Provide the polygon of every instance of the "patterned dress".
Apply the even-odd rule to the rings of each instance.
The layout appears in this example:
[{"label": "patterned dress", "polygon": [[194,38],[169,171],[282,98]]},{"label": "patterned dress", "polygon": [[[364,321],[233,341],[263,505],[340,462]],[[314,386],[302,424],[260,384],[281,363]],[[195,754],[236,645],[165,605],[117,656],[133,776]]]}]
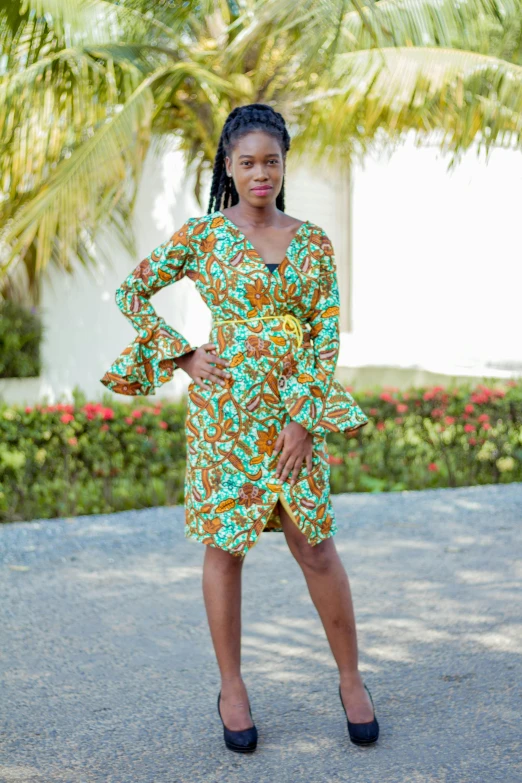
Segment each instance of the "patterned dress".
[{"label": "patterned dress", "polygon": [[[324,230],[308,220],[302,223],[292,239],[282,262],[271,270],[248,239],[222,211],[190,219],[134,269],[116,291],[116,303],[138,333],[100,380],[115,393],[126,395],[151,395],[179,369],[173,360],[196,348],[157,315],[149,300],[154,293],[188,275],[214,316],[208,340],[217,344],[216,354],[230,360],[225,386],[210,381],[205,389],[190,381],[185,426],[187,453],[185,481],[185,536],[242,557],[257,543],[262,531],[282,531],[277,505],[278,499],[312,547],[338,532],[330,497],[330,470],[325,437],[328,433],[359,429],[369,420],[348,391],[334,377],[339,351],[339,296],[336,267],[332,245]],[[293,419],[313,434],[312,469],[303,463],[295,485],[275,480],[275,470],[281,453],[272,455],[278,433]]]}]

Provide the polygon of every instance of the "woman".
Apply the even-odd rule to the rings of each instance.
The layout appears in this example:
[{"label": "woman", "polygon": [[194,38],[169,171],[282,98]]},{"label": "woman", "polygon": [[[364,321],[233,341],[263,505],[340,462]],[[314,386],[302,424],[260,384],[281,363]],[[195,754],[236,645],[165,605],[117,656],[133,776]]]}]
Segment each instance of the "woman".
[{"label": "woman", "polygon": [[[241,572],[245,556],[264,531],[283,532],[291,552],[302,569],[340,672],[339,692],[352,742],[365,745],[376,741],[379,729],[370,694],[359,673],[356,628],[348,578],[332,540],[337,528],[330,498],[326,433],[344,431],[350,436],[369,421],[350,394],[333,378],[339,351],[339,293],[332,245],[322,228],[307,220],[303,222],[284,214],[284,172],[290,140],[282,115],[264,103],[234,108],[224,124],[215,160],[208,215],[191,219],[139,264],[116,291],[116,303],[138,331],[138,337],[123,351],[100,381],[119,394],[149,395],[181,368],[190,376],[186,422],[187,462],[185,485],[186,536],[206,544],[203,572],[203,595],[221,679],[218,707],[227,747],[238,752],[254,751],[258,739],[240,669]],[[158,316],[148,301],[154,292],[186,275],[193,281],[214,316],[208,343],[196,348]]]}]

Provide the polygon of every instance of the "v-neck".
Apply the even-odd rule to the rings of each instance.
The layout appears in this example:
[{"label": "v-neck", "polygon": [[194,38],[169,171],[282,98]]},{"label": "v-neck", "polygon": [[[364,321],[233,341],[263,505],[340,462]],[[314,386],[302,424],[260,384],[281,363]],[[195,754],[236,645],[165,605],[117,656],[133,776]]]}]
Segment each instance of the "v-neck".
[{"label": "v-neck", "polygon": [[[221,210],[216,210],[216,213],[220,215],[237,231],[241,234],[245,241],[250,247],[259,257],[263,265],[267,270],[269,274],[273,274],[279,269],[270,269],[269,265],[264,260],[259,252],[248,238],[235,223],[228,218]],[[310,221],[305,220],[298,228],[287,247],[284,255],[282,259],[279,263],[274,262],[271,266],[279,267],[286,259],[294,243],[297,239],[301,229],[310,224]]]}]

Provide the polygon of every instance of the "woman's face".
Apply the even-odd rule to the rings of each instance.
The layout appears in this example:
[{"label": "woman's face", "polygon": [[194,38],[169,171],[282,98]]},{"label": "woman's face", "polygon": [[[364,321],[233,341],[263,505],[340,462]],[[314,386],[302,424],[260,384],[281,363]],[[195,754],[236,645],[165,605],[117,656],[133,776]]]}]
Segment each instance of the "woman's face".
[{"label": "woman's face", "polygon": [[253,131],[238,139],[232,153],[232,161],[229,157],[225,158],[227,175],[232,174],[235,186],[240,198],[254,206],[261,206],[275,202],[281,189],[284,175],[284,161],[281,148],[277,140],[270,134],[260,131]]}]

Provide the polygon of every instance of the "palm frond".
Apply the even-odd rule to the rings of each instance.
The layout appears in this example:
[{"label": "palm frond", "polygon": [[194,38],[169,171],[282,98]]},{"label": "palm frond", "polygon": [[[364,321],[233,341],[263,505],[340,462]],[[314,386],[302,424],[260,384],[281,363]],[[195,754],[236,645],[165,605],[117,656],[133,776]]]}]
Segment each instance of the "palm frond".
[{"label": "palm frond", "polygon": [[301,153],[315,151],[315,160],[326,158],[333,164],[362,155],[385,137],[392,140],[411,130],[422,134],[439,133],[441,148],[458,153],[467,148],[476,140],[488,151],[493,146],[522,147],[522,66],[482,54],[451,49],[402,47],[338,54],[329,82],[308,95],[290,103],[291,110],[299,112],[304,130],[292,144]]}]

